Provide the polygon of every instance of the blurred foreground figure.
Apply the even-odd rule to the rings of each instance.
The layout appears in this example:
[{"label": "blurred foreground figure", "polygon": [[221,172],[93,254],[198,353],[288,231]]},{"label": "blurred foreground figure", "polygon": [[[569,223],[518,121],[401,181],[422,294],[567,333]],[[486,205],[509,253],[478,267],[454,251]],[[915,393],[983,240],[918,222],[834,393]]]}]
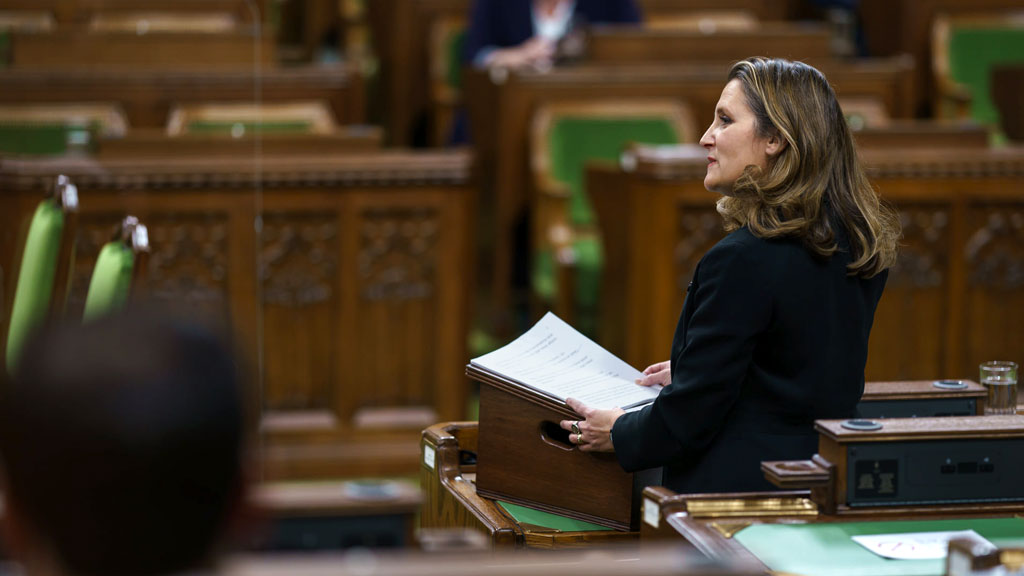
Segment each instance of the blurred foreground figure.
[{"label": "blurred foreground figure", "polygon": [[203,571],[211,568],[231,520],[243,501],[242,455],[243,419],[235,365],[230,353],[214,337],[196,328],[145,314],[109,317],[86,325],[56,327],[30,341],[16,372],[0,391],[0,456],[3,460],[4,545],[29,574],[69,574],[77,576],[139,576]]}]

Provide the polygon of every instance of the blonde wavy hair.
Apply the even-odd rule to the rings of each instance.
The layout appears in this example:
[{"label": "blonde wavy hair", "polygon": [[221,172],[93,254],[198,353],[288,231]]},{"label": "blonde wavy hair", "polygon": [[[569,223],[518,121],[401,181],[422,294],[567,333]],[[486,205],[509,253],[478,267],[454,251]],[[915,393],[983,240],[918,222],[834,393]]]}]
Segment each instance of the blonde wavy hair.
[{"label": "blonde wavy hair", "polygon": [[848,266],[849,274],[870,278],[895,264],[901,228],[895,211],[881,202],[860,165],[854,142],[833,90],[822,73],[804,63],[758,57],[736,62],[727,78],[740,81],[748,105],[756,118],[758,137],[779,136],[788,144],[768,162],[765,170],[749,165],[735,183],[732,195],[719,200],[717,209],[724,219],[727,232],[746,226],[760,238],[799,237],[808,249],[827,258],[838,250],[835,225],[842,225],[848,234],[852,260]]}]

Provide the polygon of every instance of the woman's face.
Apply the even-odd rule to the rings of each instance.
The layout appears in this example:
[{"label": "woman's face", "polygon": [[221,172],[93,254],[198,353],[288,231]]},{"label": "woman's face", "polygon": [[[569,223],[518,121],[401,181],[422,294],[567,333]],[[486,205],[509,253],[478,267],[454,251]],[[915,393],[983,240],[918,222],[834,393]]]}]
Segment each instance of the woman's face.
[{"label": "woman's face", "polygon": [[748,106],[740,80],[733,79],[724,88],[716,106],[715,119],[700,140],[700,144],[708,150],[708,163],[707,172],[704,182],[706,189],[726,195],[731,195],[735,183],[746,167],[752,165],[765,169],[767,165],[769,145],[769,138],[757,136],[754,114]]}]

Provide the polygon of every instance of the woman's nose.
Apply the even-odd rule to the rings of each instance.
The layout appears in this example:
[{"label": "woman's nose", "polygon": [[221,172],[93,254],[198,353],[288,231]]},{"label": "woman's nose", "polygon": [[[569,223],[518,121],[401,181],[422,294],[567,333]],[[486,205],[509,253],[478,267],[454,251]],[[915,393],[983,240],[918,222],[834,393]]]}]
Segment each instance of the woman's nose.
[{"label": "woman's nose", "polygon": [[699,142],[701,146],[707,147],[711,147],[713,143],[711,136],[711,128],[709,128],[702,136]]}]

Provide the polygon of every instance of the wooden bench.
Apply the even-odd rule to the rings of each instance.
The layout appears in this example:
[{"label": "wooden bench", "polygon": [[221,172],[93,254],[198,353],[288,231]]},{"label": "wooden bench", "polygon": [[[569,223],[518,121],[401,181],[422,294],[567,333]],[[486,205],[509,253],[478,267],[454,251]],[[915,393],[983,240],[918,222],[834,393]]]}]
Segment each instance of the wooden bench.
[{"label": "wooden bench", "polygon": [[365,117],[365,101],[363,76],[358,65],[341,64],[336,66],[283,68],[265,68],[257,72],[246,66],[229,70],[203,69],[168,71],[147,69],[129,70],[0,70],[0,104],[79,102],[113,102],[121,105],[132,128],[164,128],[174,105],[224,102],[231,103],[252,103],[258,99],[265,103],[319,100],[329,103],[335,122],[340,125],[364,123]]},{"label": "wooden bench", "polygon": [[470,250],[474,230],[471,216],[470,157],[466,152],[371,152],[327,155],[284,155],[230,159],[186,157],[15,161],[0,158],[0,250],[5,309],[9,309],[13,277],[9,274],[19,224],[29,215],[54,171],[65,170],[78,184],[81,208],[76,261],[69,304],[71,312],[80,309],[95,256],[114,224],[127,212],[147,223],[152,249],[145,281],[149,298],[236,334],[251,366],[261,366],[262,372],[252,372],[253,407],[260,406],[264,479],[368,475],[412,475],[418,471],[420,430],[435,421],[462,419],[466,406],[466,337],[472,303]]}]

